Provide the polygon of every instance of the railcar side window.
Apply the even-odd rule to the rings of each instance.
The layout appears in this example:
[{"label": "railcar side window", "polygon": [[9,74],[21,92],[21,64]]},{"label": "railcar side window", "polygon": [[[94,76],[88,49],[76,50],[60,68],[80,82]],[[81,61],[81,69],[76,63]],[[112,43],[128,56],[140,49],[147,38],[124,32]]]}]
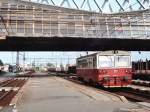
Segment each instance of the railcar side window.
[{"label": "railcar side window", "polygon": [[88,64],[87,68],[93,68],[93,58],[89,58],[88,60],[87,58]]},{"label": "railcar side window", "polygon": [[130,62],[130,56],[116,56],[115,59],[115,67],[130,67],[131,63]]},{"label": "railcar side window", "polygon": [[114,56],[99,56],[99,67],[114,67]]},{"label": "railcar side window", "polygon": [[83,59],[82,60],[78,60],[78,67],[81,68],[86,68],[88,65],[87,60]]}]

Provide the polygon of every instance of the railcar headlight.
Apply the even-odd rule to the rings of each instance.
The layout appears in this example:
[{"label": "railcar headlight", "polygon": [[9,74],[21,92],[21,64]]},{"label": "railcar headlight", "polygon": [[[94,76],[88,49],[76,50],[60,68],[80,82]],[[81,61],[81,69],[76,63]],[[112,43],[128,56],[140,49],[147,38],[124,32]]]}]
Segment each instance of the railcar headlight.
[{"label": "railcar headlight", "polygon": [[129,76],[124,76],[124,80],[126,81],[129,80]]},{"label": "railcar headlight", "polygon": [[129,74],[133,72],[132,71],[128,69],[127,70],[126,68],[125,73]]},{"label": "railcar headlight", "polygon": [[104,80],[107,81],[111,78],[108,77],[104,77]]}]

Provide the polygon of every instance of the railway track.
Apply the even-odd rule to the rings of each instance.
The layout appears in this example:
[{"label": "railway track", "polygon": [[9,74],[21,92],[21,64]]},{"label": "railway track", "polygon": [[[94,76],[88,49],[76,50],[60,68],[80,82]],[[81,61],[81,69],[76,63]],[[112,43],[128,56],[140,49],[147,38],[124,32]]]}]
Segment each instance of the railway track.
[{"label": "railway track", "polygon": [[[126,97],[129,101],[136,102],[146,102],[150,103],[150,93],[149,91],[145,91],[137,89],[129,88],[125,88],[121,89],[123,88],[111,89],[107,88],[99,87],[94,86],[94,88],[98,88],[97,89],[112,93],[122,96]],[[80,84],[84,84],[88,86],[90,86],[86,84],[76,79],[78,78],[74,77],[68,78],[69,77],[65,78],[66,79],[73,82]]]},{"label": "railway track", "polygon": [[132,80],[132,84],[135,85],[147,87],[150,87],[150,81],[146,81],[138,80]]},{"label": "railway track", "polygon": [[21,87],[24,83],[26,80],[25,78],[20,79],[18,78],[13,78],[8,80],[7,80],[1,83],[0,82],[0,87]]},{"label": "railway track", "polygon": [[11,91],[4,91],[4,90],[0,92],[0,106],[8,106],[11,101],[11,100],[17,93],[17,91],[9,90]]},{"label": "railway track", "polygon": [[[0,92],[0,106],[8,106],[12,99],[17,93],[19,90],[24,84],[27,80],[29,78],[8,78],[10,79],[0,82],[0,88],[2,88]],[[16,88],[18,89],[15,89]]]},{"label": "railway track", "polygon": [[114,93],[124,96],[131,101],[138,102],[146,102],[150,103],[150,92],[146,91],[142,91],[130,88],[126,89],[123,89],[119,91],[114,92]]}]

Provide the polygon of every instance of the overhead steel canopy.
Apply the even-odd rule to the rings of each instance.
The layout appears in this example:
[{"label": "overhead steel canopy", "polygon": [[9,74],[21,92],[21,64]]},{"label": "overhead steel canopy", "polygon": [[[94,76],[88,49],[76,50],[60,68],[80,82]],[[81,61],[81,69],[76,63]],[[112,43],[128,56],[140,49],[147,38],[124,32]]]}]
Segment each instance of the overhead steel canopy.
[{"label": "overhead steel canopy", "polygon": [[[79,10],[75,9],[54,6],[55,2],[53,0],[53,5],[48,5],[31,2],[23,0],[0,0],[0,39],[5,39],[0,41],[0,50],[31,50],[59,50],[59,51],[63,50],[71,51],[71,48],[73,51],[86,50],[109,50],[113,49],[128,50],[150,50],[150,18],[150,9],[139,10],[141,11],[122,12],[109,14],[96,12]],[[123,7],[119,10],[124,10]],[[64,1],[63,4],[68,1]],[[138,1],[138,3],[142,3]],[[128,46],[128,42],[130,43]]]},{"label": "overhead steel canopy", "polygon": [[64,37],[97,38],[119,38],[124,39],[122,38],[135,39],[150,39],[150,11],[149,9],[145,10],[128,12],[124,12],[111,14],[98,13],[94,12],[86,11],[71,9],[60,7],[35,3],[16,0],[4,0],[0,1],[0,32],[1,37],[5,35],[7,36],[34,37],[56,37],[54,36],[60,37]]}]

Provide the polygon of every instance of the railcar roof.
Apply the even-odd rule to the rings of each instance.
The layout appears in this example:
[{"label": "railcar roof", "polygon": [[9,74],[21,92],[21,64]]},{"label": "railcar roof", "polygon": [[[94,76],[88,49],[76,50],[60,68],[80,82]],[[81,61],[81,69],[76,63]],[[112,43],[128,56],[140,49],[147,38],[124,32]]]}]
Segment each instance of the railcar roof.
[{"label": "railcar roof", "polygon": [[115,54],[124,55],[128,55],[132,53],[129,51],[114,51],[110,50],[112,51],[100,51],[96,53],[91,54],[83,56],[82,56],[76,59],[82,59],[83,58],[90,57],[98,55],[110,55]]}]

